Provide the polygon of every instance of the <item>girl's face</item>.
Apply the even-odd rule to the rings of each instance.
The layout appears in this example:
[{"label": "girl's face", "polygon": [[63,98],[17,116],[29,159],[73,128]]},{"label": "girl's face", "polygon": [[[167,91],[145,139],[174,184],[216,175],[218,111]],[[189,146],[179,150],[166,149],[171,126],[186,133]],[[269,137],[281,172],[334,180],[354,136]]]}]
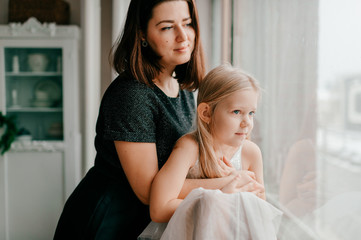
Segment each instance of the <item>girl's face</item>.
[{"label": "girl's face", "polygon": [[153,10],[152,18],[149,20],[148,25],[146,39],[155,53],[161,57],[160,62],[161,66],[173,68],[177,65],[185,63],[189,61],[194,48],[195,36],[195,31],[192,26],[192,20],[189,11],[188,3],[184,1],[171,1],[169,2],[164,2],[156,6]]},{"label": "girl's face", "polygon": [[215,143],[219,145],[227,145],[235,147],[239,147],[241,145],[253,128],[253,120],[255,112],[257,107],[258,97],[258,93],[252,89],[245,90],[240,90],[232,94],[219,103],[218,104],[215,109],[212,118],[212,134],[214,138]]}]

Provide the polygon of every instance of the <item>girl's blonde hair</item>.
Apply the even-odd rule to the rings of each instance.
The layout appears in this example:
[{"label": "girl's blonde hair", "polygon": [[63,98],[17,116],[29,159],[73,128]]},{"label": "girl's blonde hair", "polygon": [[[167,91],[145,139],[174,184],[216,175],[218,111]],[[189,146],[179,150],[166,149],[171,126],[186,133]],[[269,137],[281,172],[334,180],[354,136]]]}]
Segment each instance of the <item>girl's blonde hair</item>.
[{"label": "girl's blonde hair", "polygon": [[[260,95],[260,88],[258,82],[250,75],[240,69],[233,67],[229,64],[223,64],[210,71],[201,82],[198,92],[197,103],[197,107],[201,103],[207,103],[211,109],[209,113],[212,119],[213,117],[213,113],[219,103],[226,98],[235,92],[240,90],[253,89]],[[196,139],[199,145],[199,165],[201,174],[201,178],[211,178],[222,177],[217,158],[215,153],[212,134],[213,124],[213,118],[209,124],[203,121],[197,113],[196,125],[196,129],[193,133],[193,135]]]}]

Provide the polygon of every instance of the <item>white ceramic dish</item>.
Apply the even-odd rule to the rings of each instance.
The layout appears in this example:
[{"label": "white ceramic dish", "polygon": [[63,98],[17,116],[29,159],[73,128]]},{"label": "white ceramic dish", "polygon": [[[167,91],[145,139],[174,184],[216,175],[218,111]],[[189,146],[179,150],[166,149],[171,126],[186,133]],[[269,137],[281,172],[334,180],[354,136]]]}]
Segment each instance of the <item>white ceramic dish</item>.
[{"label": "white ceramic dish", "polygon": [[[35,94],[33,95],[38,95],[39,92],[44,93],[42,94],[47,95],[47,99],[46,101],[52,102],[53,103],[57,101],[58,103],[61,99],[61,94],[62,96],[61,88],[57,82],[53,80],[49,79],[48,79],[40,81],[36,85],[34,91]],[[46,99],[35,99],[35,101],[41,100],[45,100]]]},{"label": "white ceramic dish", "polygon": [[33,54],[29,54],[28,57],[28,63],[31,71],[34,72],[43,72],[46,70],[48,63],[48,59],[46,55],[44,54],[39,53],[35,53]]}]

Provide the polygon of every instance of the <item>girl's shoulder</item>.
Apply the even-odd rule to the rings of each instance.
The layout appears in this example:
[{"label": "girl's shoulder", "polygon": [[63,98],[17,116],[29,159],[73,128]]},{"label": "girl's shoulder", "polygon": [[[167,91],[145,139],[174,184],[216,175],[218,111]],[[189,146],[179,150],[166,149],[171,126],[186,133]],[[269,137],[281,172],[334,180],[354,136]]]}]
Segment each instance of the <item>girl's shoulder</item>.
[{"label": "girl's shoulder", "polygon": [[187,176],[187,178],[199,178],[198,176],[199,170],[198,168],[194,168],[195,166],[199,166],[197,163],[199,156],[199,145],[197,139],[194,134],[195,133],[190,133],[183,135],[177,142],[175,148],[177,147],[181,148],[182,151],[187,152],[187,159],[183,161],[189,161],[189,165],[190,167],[189,172]]},{"label": "girl's shoulder", "polygon": [[262,156],[261,151],[257,144],[249,140],[245,140],[243,144],[242,151],[242,159],[247,160],[253,161],[258,159],[262,160]]},{"label": "girl's shoulder", "polygon": [[243,147],[244,151],[255,152],[260,151],[260,149],[257,144],[250,140],[246,139],[243,144]]},{"label": "girl's shoulder", "polygon": [[180,137],[175,146],[176,147],[174,148],[179,147],[185,148],[191,151],[198,151],[198,143],[195,137],[192,133],[188,133]]}]

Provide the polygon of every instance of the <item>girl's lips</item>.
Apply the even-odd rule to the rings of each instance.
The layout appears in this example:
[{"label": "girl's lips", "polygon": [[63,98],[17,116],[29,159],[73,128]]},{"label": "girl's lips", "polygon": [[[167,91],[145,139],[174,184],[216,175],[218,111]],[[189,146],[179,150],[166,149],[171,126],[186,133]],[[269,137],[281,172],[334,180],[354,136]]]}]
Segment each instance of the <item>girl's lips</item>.
[{"label": "girl's lips", "polygon": [[236,135],[241,135],[239,136],[246,135],[247,135],[247,133],[236,133]]}]

